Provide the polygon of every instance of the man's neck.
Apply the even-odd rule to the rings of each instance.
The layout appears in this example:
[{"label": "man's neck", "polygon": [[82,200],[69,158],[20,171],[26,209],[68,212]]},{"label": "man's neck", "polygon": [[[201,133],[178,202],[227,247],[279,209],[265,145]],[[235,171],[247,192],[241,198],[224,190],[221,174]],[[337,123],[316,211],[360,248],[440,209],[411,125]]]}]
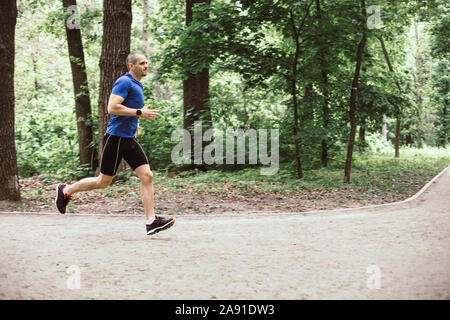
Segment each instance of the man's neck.
[{"label": "man's neck", "polygon": [[129,71],[129,74],[136,80],[140,82],[142,78],[143,77],[139,77],[135,75],[132,71]]}]

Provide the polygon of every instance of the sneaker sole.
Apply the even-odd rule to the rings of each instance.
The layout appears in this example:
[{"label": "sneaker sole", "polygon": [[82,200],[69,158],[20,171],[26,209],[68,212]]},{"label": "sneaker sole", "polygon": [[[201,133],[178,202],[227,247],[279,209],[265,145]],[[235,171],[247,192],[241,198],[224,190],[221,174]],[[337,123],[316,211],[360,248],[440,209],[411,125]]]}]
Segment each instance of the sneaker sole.
[{"label": "sneaker sole", "polygon": [[57,209],[60,214],[65,214],[65,212],[63,212],[59,211],[59,209],[57,205],[57,201],[59,192],[59,188],[60,184],[59,183],[56,187],[56,194],[55,201],[55,205]]},{"label": "sneaker sole", "polygon": [[173,219],[173,220],[162,226],[154,229],[148,232],[147,231],[147,235],[152,235],[164,230],[165,230],[171,227],[175,223],[175,219]]}]

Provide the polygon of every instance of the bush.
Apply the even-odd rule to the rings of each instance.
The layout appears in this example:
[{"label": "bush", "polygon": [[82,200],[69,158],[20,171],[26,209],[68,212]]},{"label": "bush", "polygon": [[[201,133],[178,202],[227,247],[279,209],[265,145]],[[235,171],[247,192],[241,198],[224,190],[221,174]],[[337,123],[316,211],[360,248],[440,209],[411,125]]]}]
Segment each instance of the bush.
[{"label": "bush", "polygon": [[77,178],[84,169],[80,167],[75,117],[65,110],[59,110],[50,107],[45,110],[40,110],[40,113],[31,112],[25,116],[18,116],[16,127],[16,144],[18,168],[20,177],[25,177],[43,174],[54,174],[69,178]]},{"label": "bush", "polygon": [[373,134],[369,134],[366,136],[366,140],[368,147],[368,151],[371,153],[393,153],[395,152],[394,147],[389,141],[385,140],[383,136],[381,134],[377,133],[371,133]]}]

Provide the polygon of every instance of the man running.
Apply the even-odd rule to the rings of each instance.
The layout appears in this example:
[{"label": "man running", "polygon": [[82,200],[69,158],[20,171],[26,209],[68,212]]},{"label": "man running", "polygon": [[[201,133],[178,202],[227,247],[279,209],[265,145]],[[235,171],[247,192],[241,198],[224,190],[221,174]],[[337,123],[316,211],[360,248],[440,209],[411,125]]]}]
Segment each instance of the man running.
[{"label": "man running", "polygon": [[96,177],[83,179],[71,185],[62,183],[57,186],[56,206],[60,213],[64,214],[68,203],[74,194],[79,192],[108,187],[112,182],[122,158],[129,164],[141,181],[140,192],[146,216],[146,225],[147,235],[154,234],[172,226],[176,220],[172,219],[154,215],[154,202],[153,175],[147,158],[141,146],[136,140],[139,128],[138,117],[151,120],[155,120],[158,116],[158,110],[152,110],[144,105],[143,85],[140,81],[147,73],[147,59],[142,53],[130,53],[126,60],[128,72],[115,81],[113,86],[108,105],[108,112],[111,116],[108,124],[106,133],[103,138],[103,146],[101,160],[100,175]]}]

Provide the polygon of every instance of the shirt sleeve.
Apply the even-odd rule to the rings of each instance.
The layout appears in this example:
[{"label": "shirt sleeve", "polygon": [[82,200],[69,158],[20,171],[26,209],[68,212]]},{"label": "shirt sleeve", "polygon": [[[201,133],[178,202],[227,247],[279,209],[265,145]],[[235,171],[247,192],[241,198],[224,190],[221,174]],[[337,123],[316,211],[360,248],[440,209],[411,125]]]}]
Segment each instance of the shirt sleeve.
[{"label": "shirt sleeve", "polygon": [[112,90],[112,94],[120,96],[125,99],[126,99],[128,95],[129,85],[128,81],[127,81],[124,79],[118,79],[114,84]]}]

